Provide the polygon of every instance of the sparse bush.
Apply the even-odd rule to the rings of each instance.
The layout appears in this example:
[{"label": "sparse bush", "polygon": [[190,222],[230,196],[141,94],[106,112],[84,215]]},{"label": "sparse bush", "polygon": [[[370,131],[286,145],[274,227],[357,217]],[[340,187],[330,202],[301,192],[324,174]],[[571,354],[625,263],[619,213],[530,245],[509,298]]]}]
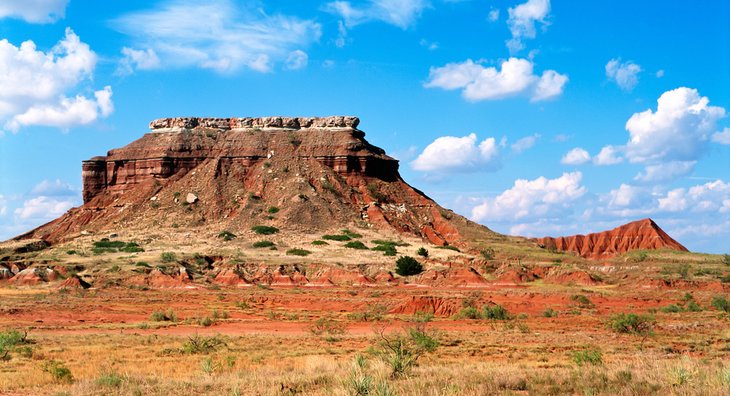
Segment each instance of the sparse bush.
[{"label": "sparse bush", "polygon": [[717,309],[721,311],[727,312],[730,313],[730,301],[728,301],[725,297],[721,296],[715,296],[712,300],[711,305]]},{"label": "sparse bush", "polygon": [[599,365],[603,364],[603,360],[601,351],[597,349],[587,349],[589,350],[575,351],[571,354],[572,361],[577,365],[581,367],[585,364],[595,365]]},{"label": "sparse bush", "polygon": [[366,250],[369,248],[360,241],[352,241],[345,244],[344,247],[353,249]]},{"label": "sparse bush", "polygon": [[337,196],[340,196],[340,192],[337,189],[329,180],[324,180],[321,185],[323,190],[327,191]]},{"label": "sparse bush", "polygon": [[278,207],[274,206],[270,206],[267,210],[268,213],[271,214],[275,214],[279,212],[281,210]]},{"label": "sparse bush", "polygon": [[435,351],[438,346],[438,341],[424,331],[416,329],[410,329],[404,334],[396,334],[386,336],[382,331],[380,334],[380,350],[377,352],[380,357],[389,367],[391,371],[391,377],[400,377],[405,376],[416,363],[420,357],[427,353]]},{"label": "sparse bush", "polygon": [[640,314],[628,313],[620,313],[610,317],[608,324],[609,328],[618,333],[639,335],[645,338],[652,334],[654,325],[656,321],[653,316]]},{"label": "sparse bush", "polygon": [[398,258],[396,262],[396,274],[403,276],[408,276],[420,274],[423,270],[422,266],[417,260],[412,257],[408,256],[403,256]]},{"label": "sparse bush", "polygon": [[502,306],[498,304],[492,306],[485,306],[482,311],[482,315],[484,319],[498,320],[507,320],[511,319],[511,316],[507,310]]},{"label": "sparse bush", "polygon": [[495,256],[495,251],[493,248],[489,247],[488,248],[482,249],[480,252],[480,253],[485,260],[493,260]]},{"label": "sparse bush", "polygon": [[225,341],[220,335],[208,336],[201,336],[197,335],[189,336],[187,341],[183,343],[182,347],[180,348],[180,352],[186,354],[206,354],[214,352],[226,345]]},{"label": "sparse bush", "polygon": [[558,312],[555,310],[551,308],[547,308],[542,314],[543,317],[551,318],[556,317],[558,316]]},{"label": "sparse bush", "polygon": [[327,234],[322,236],[322,239],[328,240],[339,241],[351,241],[352,238],[346,235],[337,235]]},{"label": "sparse bush", "polygon": [[113,371],[105,371],[95,381],[98,386],[113,388],[117,388],[121,386],[125,378],[117,373]]},{"label": "sparse bush", "polygon": [[385,256],[394,256],[397,254],[397,250],[395,246],[396,245],[377,245],[370,249],[372,250],[379,251],[383,251]]},{"label": "sparse bush", "polygon": [[130,242],[120,249],[120,251],[129,253],[144,252],[144,249],[134,242]]},{"label": "sparse bush", "polygon": [[328,316],[324,316],[319,318],[314,322],[312,324],[309,329],[311,333],[318,336],[326,334],[330,336],[338,336],[344,334],[346,331],[345,325]]},{"label": "sparse bush", "polygon": [[125,242],[121,241],[111,241],[107,238],[104,238],[101,240],[93,243],[93,246],[99,248],[112,248],[116,249],[123,248],[126,244]]},{"label": "sparse bush", "polygon": [[675,304],[672,304],[665,307],[662,307],[660,310],[665,313],[676,313],[683,312],[683,308]]},{"label": "sparse bush", "polygon": [[378,321],[382,321],[384,317],[387,312],[387,307],[380,305],[374,305],[369,307],[366,311],[362,312],[355,312],[348,315],[348,319],[355,321],[372,322]]},{"label": "sparse bush", "polygon": [[470,306],[466,306],[468,307],[464,307],[453,317],[456,319],[470,319],[474,320],[481,319],[481,314],[477,308]]},{"label": "sparse bush", "polygon": [[347,236],[353,239],[357,239],[362,238],[362,235],[358,233],[353,232],[348,229],[342,229],[341,232],[342,234]]},{"label": "sparse bush", "polygon": [[316,240],[311,243],[311,244],[317,246],[329,245],[328,243],[322,240]]},{"label": "sparse bush", "polygon": [[425,258],[428,257],[429,253],[427,249],[423,247],[421,247],[417,250],[416,254]]},{"label": "sparse bush", "polygon": [[378,185],[375,183],[369,183],[367,186],[367,190],[369,194],[375,201],[380,202],[385,202],[387,199],[387,195],[383,194],[379,191]]},{"label": "sparse bush", "polygon": [[371,242],[376,245],[391,245],[399,247],[403,247],[410,246],[408,243],[401,241],[381,240],[372,240]]},{"label": "sparse bush", "polygon": [[155,321],[159,322],[166,321],[176,322],[177,321],[177,317],[173,310],[169,309],[167,312],[161,311],[155,311],[151,314],[150,319],[151,321]]},{"label": "sparse bush", "polygon": [[279,229],[275,227],[271,226],[256,225],[251,228],[251,230],[257,234],[264,235],[269,235],[274,234],[279,232]]},{"label": "sparse bush", "polygon": [[168,263],[171,262],[175,262],[177,261],[177,257],[175,253],[173,252],[162,252],[160,256],[162,262]]},{"label": "sparse bush", "polygon": [[10,353],[17,348],[17,346],[31,343],[27,338],[27,332],[21,332],[17,330],[7,330],[9,331],[0,332],[0,360],[6,360],[10,359]]},{"label": "sparse bush", "polygon": [[45,362],[42,368],[43,372],[49,373],[56,382],[66,382],[68,383],[73,382],[73,376],[70,370],[65,365],[62,361],[51,360],[46,362]]},{"label": "sparse bush", "polygon": [[579,294],[571,295],[570,299],[576,303],[579,307],[584,308],[590,308],[594,307],[594,305],[587,296]]},{"label": "sparse bush", "polygon": [[67,250],[66,253],[68,255],[76,255],[77,253],[77,251],[72,249],[73,250]]},{"label": "sparse bush", "polygon": [[293,248],[286,251],[287,256],[288,255],[301,256],[306,256],[312,253],[313,252],[303,249],[297,248]]},{"label": "sparse bush", "polygon": [[723,263],[726,265],[730,266],[730,254],[724,254],[723,257]]},{"label": "sparse bush", "polygon": [[253,242],[252,247],[257,248],[263,248],[275,246],[275,243],[271,241],[266,240],[262,240],[262,241]]},{"label": "sparse bush", "polygon": [[691,300],[686,304],[685,309],[690,312],[699,312],[703,310],[702,307],[697,304],[694,300]]},{"label": "sparse bush", "polygon": [[236,238],[237,236],[233,233],[227,230],[224,230],[219,233],[217,237],[222,239],[225,241],[229,241]]}]

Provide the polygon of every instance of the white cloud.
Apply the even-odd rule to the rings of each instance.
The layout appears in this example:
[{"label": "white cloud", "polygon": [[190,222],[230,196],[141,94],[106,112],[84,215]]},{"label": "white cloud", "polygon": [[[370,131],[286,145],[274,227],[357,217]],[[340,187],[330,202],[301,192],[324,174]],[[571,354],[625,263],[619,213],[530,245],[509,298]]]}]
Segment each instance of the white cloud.
[{"label": "white cloud", "polygon": [[499,18],[500,14],[500,10],[498,9],[492,9],[488,14],[488,20],[491,22],[496,22]]},{"label": "white cloud", "polygon": [[40,125],[67,128],[74,126],[88,124],[99,118],[108,116],[113,110],[111,99],[111,86],[94,93],[94,98],[90,98],[81,93],[71,97],[66,96],[68,91],[80,89],[79,85],[86,80],[91,81],[97,60],[96,54],[70,29],[66,29],[65,37],[48,52],[38,51],[33,41],[25,41],[17,48],[6,40],[0,40],[0,84],[0,121],[4,121],[4,128],[15,132],[22,126]]},{"label": "white cloud", "polygon": [[[311,20],[303,20],[287,15],[268,15],[259,10],[235,5],[231,0],[210,0],[206,1],[176,0],[166,2],[154,9],[127,14],[113,21],[113,25],[120,31],[132,37],[138,48],[146,48],[144,56],[148,63],[140,64],[127,60],[128,65],[141,68],[166,67],[195,67],[223,72],[231,72],[244,68],[262,72],[270,72],[273,63],[285,61],[292,51],[318,41],[321,35],[321,25]],[[153,53],[159,60],[150,59]],[[125,67],[123,58],[121,67]]]},{"label": "white cloud", "polygon": [[73,199],[58,199],[44,196],[40,196],[25,201],[22,207],[16,209],[14,213],[17,218],[23,220],[30,220],[49,221],[58,217],[69,209],[74,206],[75,203]]},{"label": "white cloud", "polygon": [[730,145],[730,128],[726,128],[721,132],[717,132],[712,135],[712,141],[717,143],[726,145]]},{"label": "white cloud", "polygon": [[296,50],[291,52],[287,58],[286,63],[286,68],[290,70],[298,70],[306,67],[308,63],[308,57],[307,53],[301,50]]},{"label": "white cloud", "polygon": [[474,207],[471,212],[471,218],[475,221],[517,221],[524,222],[533,219],[543,219],[561,217],[572,212],[573,203],[582,197],[588,191],[581,184],[582,176],[580,172],[565,173],[558,178],[552,179],[541,177],[534,180],[528,180],[520,179],[516,180],[513,187],[492,198],[485,199],[481,204]]},{"label": "white cloud", "polygon": [[533,147],[536,143],[540,136],[539,134],[535,134],[530,136],[524,137],[518,140],[513,144],[511,146],[512,151],[519,154]]},{"label": "white cloud", "polygon": [[501,166],[498,146],[495,139],[491,137],[484,140],[477,145],[477,135],[472,133],[463,137],[447,136],[439,137],[426,147],[423,151],[411,164],[413,169],[428,172],[432,171],[439,172],[485,170],[495,170]]},{"label": "white cloud", "polygon": [[49,196],[63,196],[74,195],[78,194],[77,189],[62,180],[58,179],[52,181],[46,179],[37,184],[31,191],[31,195],[38,196],[42,195]]},{"label": "white cloud", "polygon": [[589,162],[591,158],[588,152],[580,147],[576,147],[571,150],[562,157],[560,163],[567,165],[581,165]]},{"label": "white cloud", "polygon": [[137,50],[127,47],[123,47],[121,51],[123,56],[119,63],[117,73],[122,75],[131,74],[135,70],[150,70],[159,68],[161,64],[159,58],[154,50],[150,48],[143,50]]},{"label": "white cloud", "polygon": [[641,187],[633,186],[626,184],[621,184],[619,188],[609,191],[609,207],[614,208],[636,207],[641,203],[645,201],[645,192]]},{"label": "white cloud", "polygon": [[7,211],[7,201],[1,193],[0,195],[0,216],[4,216]]},{"label": "white cloud", "polygon": [[440,88],[448,90],[462,89],[462,96],[468,100],[476,101],[497,99],[524,94],[530,96],[533,101],[546,100],[560,95],[568,79],[566,75],[562,75],[552,70],[547,70],[540,76],[533,74],[533,63],[527,59],[511,58],[501,63],[499,71],[494,67],[486,67],[469,59],[462,63],[450,63],[442,67],[431,67],[429,74],[429,80],[423,85],[427,88]]},{"label": "white cloud", "polygon": [[607,78],[614,81],[623,91],[631,91],[638,83],[638,74],[642,71],[641,66],[630,61],[621,63],[621,58],[616,58],[610,60],[605,67],[605,71]]},{"label": "white cloud", "polygon": [[439,43],[435,42],[431,42],[425,39],[421,39],[419,43],[422,47],[426,48],[430,51],[433,51],[438,49],[439,47]]},{"label": "white cloud", "polygon": [[357,25],[371,21],[380,21],[405,29],[409,28],[419,18],[423,11],[428,5],[427,0],[369,0],[366,5],[360,7],[354,6],[348,1],[335,1],[328,3],[323,7],[325,11],[338,15],[344,20],[346,26],[351,28]]},{"label": "white cloud", "polygon": [[600,166],[613,165],[623,162],[623,159],[620,154],[621,149],[612,145],[608,145],[603,147],[597,155],[593,159],[593,163]]},{"label": "white cloud", "polygon": [[549,16],[550,8],[550,0],[528,0],[528,1],[513,8],[508,9],[509,16],[507,21],[512,37],[506,44],[510,51],[514,53],[524,48],[523,39],[534,39],[536,35],[535,23],[540,22],[545,28],[548,24],[547,17]]},{"label": "white cloud", "polygon": [[656,77],[658,78],[662,78],[664,76],[665,72],[663,69],[659,69],[661,70],[658,70],[655,74]]},{"label": "white cloud", "polygon": [[626,128],[630,135],[630,139],[625,148],[625,156],[630,162],[644,164],[647,170],[643,173],[635,178],[642,181],[663,181],[682,176],[691,172],[698,159],[705,153],[711,133],[716,130],[716,122],[727,114],[724,108],[710,105],[707,97],[700,96],[697,90],[683,87],[662,93],[658,101],[656,112],[649,109],[640,113],[633,114],[626,124]]},{"label": "white cloud", "polygon": [[50,23],[58,20],[64,18],[65,14],[65,10],[69,0],[3,0],[0,4],[0,19],[7,17],[18,18],[30,23]]},{"label": "white cloud", "polygon": [[693,171],[697,161],[671,161],[659,164],[646,165],[644,171],[636,175],[634,179],[641,182],[654,183],[670,181],[689,174]]},{"label": "white cloud", "polygon": [[730,183],[726,183],[720,180],[716,180],[702,185],[693,186],[687,189],[683,188],[674,189],[666,193],[666,195],[658,199],[658,209],[663,211],[672,212],[680,212],[689,211],[695,213],[705,212],[710,213],[730,213]]}]

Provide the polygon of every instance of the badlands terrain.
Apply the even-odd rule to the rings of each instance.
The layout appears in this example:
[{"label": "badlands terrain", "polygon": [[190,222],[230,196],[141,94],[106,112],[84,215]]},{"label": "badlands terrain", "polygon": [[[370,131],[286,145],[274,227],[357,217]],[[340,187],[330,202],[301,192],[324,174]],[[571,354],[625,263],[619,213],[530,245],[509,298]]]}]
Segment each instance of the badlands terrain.
[{"label": "badlands terrain", "polygon": [[686,394],[721,395],[730,393],[730,256],[689,252],[650,219],[639,220],[606,232],[576,236],[533,239],[501,235],[445,209],[400,178],[397,161],[365,140],[356,117],[268,118],[171,118],[152,121],[150,132],[126,146],[83,162],[84,205],[41,227],[0,245],[0,394],[17,395],[190,395],[425,395],[564,394],[603,395]]}]

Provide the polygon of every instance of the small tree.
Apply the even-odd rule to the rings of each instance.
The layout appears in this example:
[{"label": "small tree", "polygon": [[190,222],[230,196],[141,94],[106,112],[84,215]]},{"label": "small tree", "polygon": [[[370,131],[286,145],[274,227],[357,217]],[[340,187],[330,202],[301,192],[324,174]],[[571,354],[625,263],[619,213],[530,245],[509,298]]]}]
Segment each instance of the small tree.
[{"label": "small tree", "polygon": [[428,250],[423,247],[421,247],[417,250],[417,254],[420,256],[424,257],[428,257],[429,253]]},{"label": "small tree", "polygon": [[420,274],[423,270],[422,266],[417,260],[412,257],[408,256],[403,256],[398,258],[396,262],[396,274],[403,276],[408,276]]},{"label": "small tree", "polygon": [[647,338],[653,334],[653,329],[656,322],[655,318],[651,315],[628,313],[621,313],[611,316],[607,327],[618,333],[638,335],[642,337],[642,344]]},{"label": "small tree", "polygon": [[380,345],[379,356],[391,368],[391,377],[400,377],[406,375],[412,367],[416,365],[419,358],[427,353],[435,351],[439,344],[438,341],[424,331],[415,328],[411,328],[405,333],[389,335],[384,335],[384,328],[379,332],[380,340]]}]

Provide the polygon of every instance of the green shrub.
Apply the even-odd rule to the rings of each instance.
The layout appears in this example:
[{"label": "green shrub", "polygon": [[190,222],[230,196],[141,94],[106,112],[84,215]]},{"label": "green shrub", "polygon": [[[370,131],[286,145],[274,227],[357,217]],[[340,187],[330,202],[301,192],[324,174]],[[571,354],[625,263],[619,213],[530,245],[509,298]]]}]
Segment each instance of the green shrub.
[{"label": "green shrub", "polygon": [[105,371],[95,381],[98,386],[104,387],[115,388],[119,388],[122,384],[125,379],[125,377],[113,371]]},{"label": "green shrub", "polygon": [[697,304],[694,300],[690,300],[686,305],[685,309],[690,312],[699,312],[703,310],[702,307]]},{"label": "green shrub", "polygon": [[418,359],[425,354],[431,352],[435,351],[439,344],[435,339],[423,331],[413,328],[404,334],[396,334],[390,335],[380,334],[380,348],[377,352],[378,356],[387,364],[391,371],[391,377],[395,378],[405,376],[416,364]]},{"label": "green shrub", "polygon": [[422,266],[417,260],[412,257],[408,256],[403,256],[398,258],[396,262],[396,274],[403,276],[408,276],[420,274],[423,270]]},{"label": "green shrub", "polygon": [[579,294],[578,294],[570,296],[570,300],[576,302],[579,307],[584,308],[590,308],[594,306],[594,305],[589,299],[587,296]]},{"label": "green shrub", "polygon": [[257,234],[264,235],[269,235],[274,234],[279,232],[279,229],[275,227],[271,226],[256,225],[258,226],[254,226],[250,229],[253,231]]},{"label": "green shrub", "polygon": [[173,310],[169,309],[167,312],[161,311],[155,311],[151,314],[150,319],[151,321],[155,321],[159,322],[166,321],[176,322],[177,321],[177,317]]},{"label": "green shrub", "polygon": [[68,383],[73,382],[73,376],[70,370],[65,365],[62,361],[51,360],[44,363],[42,370],[47,373],[51,374],[52,378],[57,382],[66,382]]},{"label": "green shrub", "polygon": [[320,246],[325,245],[329,245],[328,243],[322,240],[316,240],[311,243],[313,245]]},{"label": "green shrub", "polygon": [[327,234],[322,236],[322,239],[328,240],[339,241],[351,241],[352,238],[346,235],[337,235]]},{"label": "green shrub", "polygon": [[408,243],[401,241],[381,240],[372,240],[371,242],[376,245],[390,245],[395,246],[402,247],[411,246]]},{"label": "green shrub", "polygon": [[429,253],[427,249],[423,247],[421,247],[417,250],[416,254],[425,258],[428,257]]},{"label": "green shrub", "polygon": [[730,254],[724,254],[723,257],[723,263],[726,265],[730,266]]},{"label": "green shrub", "polygon": [[436,246],[437,249],[441,249],[450,250],[458,252],[460,252],[460,249],[454,246],[450,245],[445,245],[441,246]]},{"label": "green shrub", "polygon": [[306,256],[312,253],[313,252],[303,249],[297,248],[293,248],[286,251],[287,256],[288,255],[301,256]]},{"label": "green shrub", "polygon": [[99,248],[112,248],[116,249],[123,248],[126,244],[125,242],[121,241],[111,241],[107,238],[104,238],[101,240],[93,243],[93,246]]},{"label": "green shrub", "polygon": [[660,310],[665,313],[676,313],[683,312],[683,308],[675,304],[672,304],[665,307],[662,307]]},{"label": "green shrub", "polygon": [[27,332],[21,332],[17,330],[7,330],[9,331],[0,332],[0,360],[8,360],[10,357],[10,353],[17,348],[17,346],[31,343],[27,338]]},{"label": "green shrub", "polygon": [[144,252],[144,249],[134,242],[128,242],[124,247],[120,249],[120,251],[129,253]]},{"label": "green shrub", "polygon": [[362,235],[351,231],[347,229],[342,229],[341,232],[342,234],[347,236],[353,239],[357,239],[362,238]]},{"label": "green shrub", "polygon": [[165,263],[173,262],[177,262],[177,257],[175,253],[173,252],[164,252],[160,254],[161,260],[161,261]]},{"label": "green shrub", "polygon": [[225,241],[229,241],[236,238],[237,236],[233,233],[227,230],[223,230],[225,231],[221,231],[218,235],[218,238],[220,238],[224,240]]},{"label": "green shrub", "polygon": [[366,250],[369,248],[360,241],[352,241],[345,244],[344,247],[354,249]]},{"label": "green shrub", "polygon": [[208,336],[201,336],[197,335],[189,336],[187,341],[183,343],[182,347],[180,348],[180,352],[186,354],[206,354],[214,352],[226,345],[225,341],[220,335]]},{"label": "green shrub", "polygon": [[728,301],[725,297],[721,296],[715,296],[712,301],[711,304],[712,306],[721,311],[728,312],[730,313],[730,301]]},{"label": "green shrub", "polygon": [[589,350],[575,351],[571,354],[572,359],[577,365],[581,367],[585,364],[595,365],[599,365],[603,364],[602,354],[600,350],[596,349],[587,349]]},{"label": "green shrub", "polygon": [[547,317],[549,318],[556,317],[558,316],[558,312],[551,308],[547,308],[542,314],[543,317]]},{"label": "green shrub", "polygon": [[323,316],[314,321],[310,327],[309,330],[311,333],[318,336],[326,334],[330,336],[340,335],[346,333],[346,328],[344,324],[339,322],[332,318],[327,316]]},{"label": "green shrub", "polygon": [[629,313],[620,313],[610,317],[608,324],[609,328],[618,333],[640,335],[645,337],[650,335],[653,331],[653,327],[656,322],[653,316],[649,315]]},{"label": "green shrub", "polygon": [[262,248],[275,246],[275,243],[271,241],[266,240],[262,240],[262,241],[253,242],[252,247],[257,248]]},{"label": "green shrub", "polygon": [[500,320],[507,320],[511,319],[511,315],[509,313],[505,308],[498,304],[492,306],[484,306],[482,312],[483,319]]},{"label": "green shrub", "polygon": [[480,253],[485,260],[493,260],[495,256],[495,251],[493,248],[487,247],[489,248],[482,249],[480,252]]},{"label": "green shrub", "polygon": [[281,210],[278,207],[274,206],[270,206],[267,210],[268,213],[271,214],[275,214],[279,212]]},{"label": "green shrub", "polygon": [[469,306],[470,307],[464,307],[456,314],[454,316],[455,319],[473,319],[471,320],[481,319],[481,314],[477,308]]},{"label": "green shrub", "polygon": [[394,256],[397,254],[397,250],[395,246],[396,245],[377,245],[370,249],[372,250],[379,251],[383,251],[385,256]]}]

